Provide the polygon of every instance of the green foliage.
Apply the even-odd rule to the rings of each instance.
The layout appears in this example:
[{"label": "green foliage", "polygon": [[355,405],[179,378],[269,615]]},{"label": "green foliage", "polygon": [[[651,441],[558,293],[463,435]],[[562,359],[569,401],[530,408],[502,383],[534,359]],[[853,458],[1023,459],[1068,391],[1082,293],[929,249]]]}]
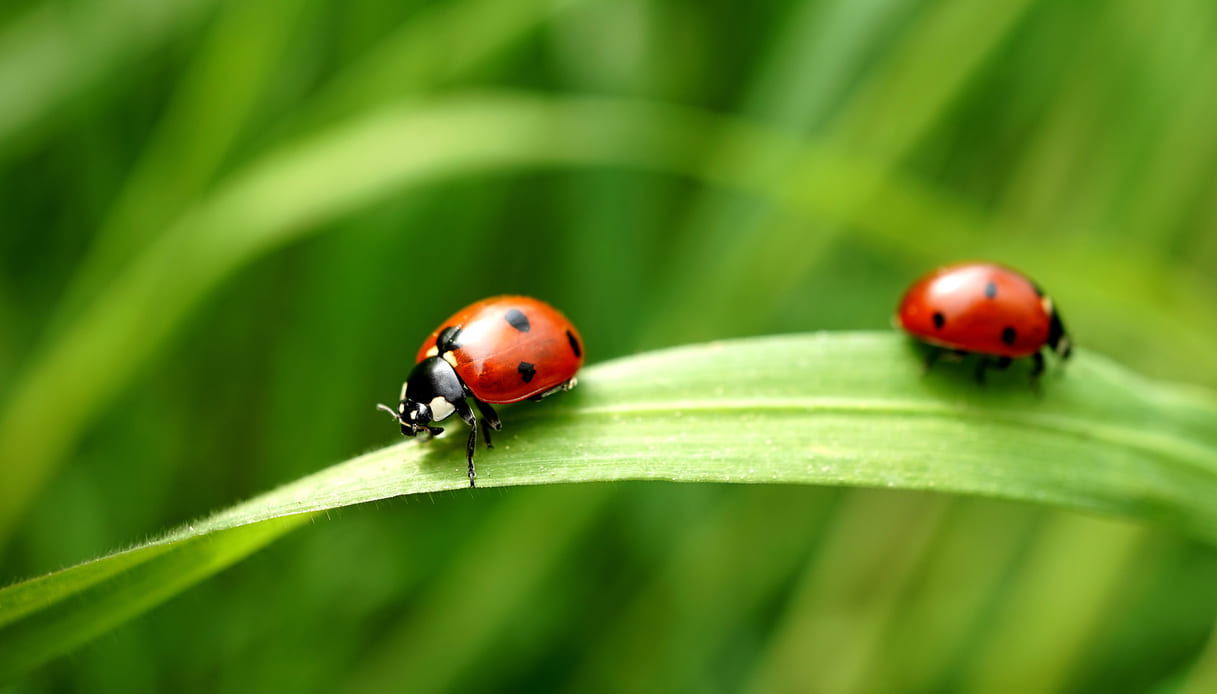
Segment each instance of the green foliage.
[{"label": "green foliage", "polygon": [[[1067,379],[1058,371],[1044,389],[1031,387],[1021,373],[992,378],[984,389],[944,367],[931,376],[918,376],[917,356],[897,335],[844,334],[761,338],[673,349],[617,360],[585,370],[583,388],[525,412],[509,409],[511,428],[495,453],[480,455],[482,486],[660,479],[690,482],[791,483],[884,487],[971,493],[1123,515],[1145,521],[1166,522],[1209,541],[1217,540],[1217,429],[1217,401],[1153,384],[1090,354],[1078,355]],[[380,450],[306,477],[147,544],[0,591],[0,678],[10,677],[101,632],[267,544],[317,512],[408,494],[449,490],[463,486],[459,435],[423,445],[416,440]]]},{"label": "green foliage", "polygon": [[[828,0],[792,4],[566,0],[72,2],[16,1],[0,10],[0,583],[46,575],[3,591],[5,673],[77,647],[72,656],[28,673],[22,689],[248,691],[602,689],[799,691],[1212,689],[1217,554],[1212,550],[1217,259],[1212,199],[1217,11],[1210,3]],[[422,447],[404,444],[325,468],[396,438],[370,404],[393,398],[420,338],[457,305],[505,290],[539,295],[578,322],[593,362],[579,390],[538,406],[510,408],[501,445],[478,460],[486,484],[656,477],[715,482],[751,469],[814,485],[578,485],[437,495],[246,525],[293,488],[310,510],[460,485],[459,435]],[[898,337],[852,334],[699,347],[602,362],[669,345],[778,333],[884,329],[902,287],[935,263],[985,256],[1021,267],[1052,292],[1083,352],[1036,395],[1017,371],[978,390],[962,368],[918,375],[915,356]],[[95,637],[263,546],[251,559],[95,641]],[[231,509],[124,553],[105,553],[218,508]],[[995,496],[1122,516],[1140,526],[1010,503]],[[360,482],[343,473],[368,460],[393,460]],[[830,486],[893,486],[906,491],[831,490]]]}]

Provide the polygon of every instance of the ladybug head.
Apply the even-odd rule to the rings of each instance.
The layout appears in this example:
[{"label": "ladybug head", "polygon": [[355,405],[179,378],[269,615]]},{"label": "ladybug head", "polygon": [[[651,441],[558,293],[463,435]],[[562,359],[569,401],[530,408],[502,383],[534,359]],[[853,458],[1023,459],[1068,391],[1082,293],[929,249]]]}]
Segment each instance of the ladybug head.
[{"label": "ladybug head", "polygon": [[442,432],[443,428],[430,426],[430,422],[444,420],[464,404],[465,393],[463,384],[451,364],[440,357],[429,357],[418,363],[412,371],[403,387],[398,407],[394,409],[386,405],[378,405],[378,409],[388,412],[400,423],[401,432],[404,436],[413,437],[424,430],[435,436]]},{"label": "ladybug head", "polygon": [[384,404],[378,404],[377,409],[390,413],[400,424],[402,436],[413,437],[424,430],[434,435],[442,433],[443,429],[439,427],[428,426],[432,420],[432,410],[427,404],[406,399],[402,399],[397,410],[395,410]]},{"label": "ladybug head", "polygon": [[1058,312],[1054,309],[1050,311],[1050,325],[1049,334],[1047,341],[1048,346],[1055,351],[1060,358],[1067,359],[1070,357],[1072,350],[1072,344]]}]

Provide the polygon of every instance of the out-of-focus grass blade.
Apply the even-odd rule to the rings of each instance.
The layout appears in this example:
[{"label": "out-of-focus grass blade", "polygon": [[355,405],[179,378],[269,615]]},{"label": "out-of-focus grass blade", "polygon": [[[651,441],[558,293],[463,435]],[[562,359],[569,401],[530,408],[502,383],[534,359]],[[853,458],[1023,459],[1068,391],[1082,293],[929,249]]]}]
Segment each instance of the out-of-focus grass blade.
[{"label": "out-of-focus grass blade", "polygon": [[[497,635],[514,633],[513,617],[560,561],[569,560],[571,551],[612,499],[614,490],[604,485],[584,488],[578,493],[561,493],[556,489],[548,491],[554,498],[548,503],[534,496],[517,496],[503,503],[477,534],[468,541],[452,566],[432,578],[429,589],[412,600],[420,607],[383,632],[361,660],[358,668],[344,685],[345,692],[381,692],[392,683],[410,681],[410,690],[419,694],[458,690],[460,675],[486,663],[481,656],[494,649]],[[525,547],[531,547],[526,562],[509,561]],[[486,566],[503,567],[487,574]],[[452,649],[449,644],[460,642],[462,648]]]},{"label": "out-of-focus grass blade", "polygon": [[17,149],[31,146],[41,124],[68,100],[103,79],[131,59],[163,42],[204,14],[215,0],[175,0],[168,2],[147,2],[143,0],[90,0],[79,3],[41,3],[0,30],[0,136],[0,161]]},{"label": "out-of-focus grass blade", "polygon": [[329,121],[404,95],[439,85],[472,72],[542,25],[546,20],[587,4],[592,0],[461,0],[423,8],[399,28],[381,40],[328,84],[309,107],[309,112],[302,120],[309,124]]},{"label": "out-of-focus grass blade", "polygon": [[[729,650],[731,635],[745,630],[750,617],[764,605],[778,601],[822,531],[821,527],[836,507],[828,491],[814,498],[790,488],[766,487],[764,492],[729,497],[708,512],[699,514],[694,522],[682,526],[680,535],[670,543],[672,550],[656,573],[616,613],[611,623],[582,650],[580,663],[560,689],[564,692],[583,692],[595,689],[630,690],[640,682],[670,682],[669,690],[700,691],[714,687],[705,681],[715,675],[706,671],[704,655]],[[794,533],[772,532],[776,517],[784,526],[799,529]],[[675,611],[690,615],[687,619],[654,618]],[[748,561],[723,561],[723,557],[748,557]],[[639,633],[652,634],[650,639],[637,639]],[[620,667],[623,661],[633,664],[628,669]],[[731,600],[717,599],[730,594]]]},{"label": "out-of-focus grass blade", "polygon": [[187,69],[156,130],[152,133],[107,218],[91,240],[90,250],[65,293],[61,311],[68,316],[99,290],[104,278],[109,279],[133,251],[144,247],[151,236],[162,230],[208,184],[229,153],[270,81],[282,78],[280,62],[292,31],[311,6],[307,1],[257,0],[222,5],[207,35]]},{"label": "out-of-focus grass blade", "polygon": [[[300,18],[316,10],[307,3],[262,0],[225,5],[166,113],[120,195],[109,218],[93,238],[91,250],[74,277],[60,309],[60,320],[72,315],[127,259],[132,249],[138,249],[205,189],[239,138],[269,79],[278,79],[285,46]],[[555,14],[587,0],[464,0],[422,9],[368,51],[364,57],[343,69],[302,112],[285,119],[284,131],[293,126],[312,125],[404,96],[469,72]]]},{"label": "out-of-focus grass blade", "polygon": [[[546,166],[626,166],[670,172],[764,196],[803,214],[856,225],[879,238],[924,252],[946,252],[950,234],[935,234],[933,243],[915,233],[929,223],[948,230],[980,223],[881,166],[743,122],[690,109],[617,99],[562,99],[503,93],[464,95],[435,102],[391,107],[271,155],[231,180],[152,245],[13,385],[0,419],[0,542],[94,415],[160,347],[175,326],[219,282],[254,259],[318,229],[322,223],[409,188],[469,173]],[[1098,283],[1089,289],[1092,307],[1119,306],[1122,323],[1180,350],[1177,357],[1199,361],[1211,355],[1209,336],[1217,334],[1217,322],[1200,296],[1188,293],[1168,271],[1145,270],[1144,257],[1133,270],[1119,264],[1120,259],[1089,251],[1071,274]],[[738,151],[800,149],[802,158],[797,175],[755,178],[723,161],[705,162],[705,142],[734,139]],[[1009,261],[1041,253],[1039,245],[1003,236],[992,248]],[[1172,312],[1160,311],[1137,281],[1174,295]],[[1071,257],[1067,247],[1057,247],[1053,255],[1061,262]],[[860,196],[884,200],[884,205],[859,205]],[[1052,286],[1060,300],[1068,276]],[[1076,278],[1070,289],[1088,290]]]},{"label": "out-of-focus grass blade", "polygon": [[[993,376],[984,388],[972,382],[970,369],[943,366],[923,377],[917,352],[897,334],[844,333],[749,339],[676,348],[617,360],[586,369],[579,389],[532,407],[506,408],[498,447],[479,455],[479,479],[485,487],[635,479],[845,485],[959,492],[1023,500],[1162,523],[1213,542],[1217,535],[1217,397],[1149,381],[1085,350],[1065,369],[1053,369],[1037,391],[1021,369]],[[333,466],[144,545],[0,591],[0,680],[11,678],[140,612],[268,542],[314,512],[400,495],[464,488],[463,436],[459,434],[431,442],[408,441]]]},{"label": "out-of-focus grass blade", "polygon": [[1021,568],[988,633],[983,634],[964,678],[963,691],[1064,691],[1072,668],[1077,668],[1083,661],[1081,655],[1102,625],[1104,619],[1119,603],[1113,599],[1121,582],[1129,578],[1147,534],[1144,528],[1103,519],[1082,519],[1072,516],[1057,516],[1044,528]]},{"label": "out-of-focus grass blade", "polygon": [[[891,622],[895,608],[923,560],[926,546],[940,525],[947,503],[930,503],[912,494],[893,499],[882,495],[851,494],[836,515],[822,547],[805,570],[756,670],[752,674],[749,692],[797,692],[803,683],[815,681],[817,691],[827,693],[860,691],[860,679],[875,668],[885,627]],[[865,593],[869,599],[856,605],[854,597]]]},{"label": "out-of-focus grass blade", "polygon": [[[654,303],[642,340],[643,348],[657,343],[671,331],[693,340],[721,336],[722,324],[685,310],[688,306],[706,304],[722,307],[716,314],[729,318],[733,327],[751,332],[750,320],[765,323],[764,311],[753,311],[758,296],[767,296],[774,290],[769,280],[788,276],[783,263],[774,263],[772,249],[780,246],[779,257],[789,258],[790,238],[771,223],[786,210],[762,200],[722,195],[720,191],[705,190],[692,205],[683,222],[682,244],[674,256],[686,259],[669,270],[669,276],[653,287]],[[791,7],[775,42],[755,70],[751,87],[743,98],[739,110],[755,120],[792,133],[816,130],[844,98],[870,51],[890,37],[893,26],[899,26],[908,8],[901,0],[836,0],[827,3],[804,2]],[[798,149],[738,148],[736,141],[725,139],[709,154],[751,178],[779,180],[801,164]],[[800,252],[793,261],[803,268],[814,264],[830,240],[831,234],[809,235],[805,226],[798,226]]]},{"label": "out-of-focus grass blade", "polygon": [[1215,628],[1204,651],[1199,655],[1186,674],[1180,677],[1181,682],[1178,687],[1164,687],[1163,691],[1173,692],[1173,694],[1203,694],[1214,690],[1217,686],[1217,628]]},{"label": "out-of-focus grass blade", "polygon": [[[1034,4],[1034,0],[1004,0],[981,5],[963,0],[936,4],[917,16],[910,31],[887,55],[881,70],[867,81],[865,88],[846,106],[835,122],[841,140],[894,159],[901,159],[956,100],[981,66],[1005,40]],[[901,104],[900,118],[891,118],[891,104]]]},{"label": "out-of-focus grass blade", "polygon": [[989,500],[971,499],[950,504],[914,583],[884,639],[884,665],[866,672],[859,691],[944,691],[959,657],[975,639],[974,633],[985,618],[987,609],[1015,564],[1029,528],[1040,515],[1027,506],[995,503]]}]

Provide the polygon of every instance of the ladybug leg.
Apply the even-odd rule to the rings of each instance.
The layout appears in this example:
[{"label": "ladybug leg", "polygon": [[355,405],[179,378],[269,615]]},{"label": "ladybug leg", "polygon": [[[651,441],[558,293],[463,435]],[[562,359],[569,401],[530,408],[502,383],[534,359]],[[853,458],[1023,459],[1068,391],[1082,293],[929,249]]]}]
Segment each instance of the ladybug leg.
[{"label": "ladybug leg", "polygon": [[473,399],[479,411],[488,424],[490,428],[496,431],[501,430],[502,426],[501,421],[496,412],[490,405],[477,399]]},{"label": "ladybug leg", "polygon": [[540,400],[560,392],[567,392],[574,388],[577,383],[577,378],[573,377],[571,379],[550,389],[530,398],[530,400]]},{"label": "ladybug leg", "polygon": [[490,430],[500,431],[502,427],[501,421],[493,408],[488,404],[474,398],[474,402],[482,416],[485,425],[482,429],[486,445],[489,449],[493,447]]},{"label": "ladybug leg", "polygon": [[934,365],[943,355],[945,351],[941,348],[937,347],[931,347],[925,358],[922,371],[923,375],[928,374]]},{"label": "ladybug leg", "polygon": [[985,374],[990,364],[990,359],[986,356],[980,354],[974,376],[977,383],[983,385],[985,382]]},{"label": "ladybug leg", "polygon": [[478,422],[476,417],[466,401],[462,399],[459,403],[454,403],[456,412],[470,427],[470,431],[467,442],[467,451],[468,475],[470,483],[470,487],[475,487],[475,479],[476,475],[473,458],[476,446],[478,427]]},{"label": "ladybug leg", "polygon": [[1012,362],[1012,358],[1005,356],[1000,357],[996,359],[990,359],[988,356],[980,355],[975,374],[976,381],[983,385],[985,382],[985,377],[986,371],[990,368],[998,370],[1004,370],[1008,369]]},{"label": "ladybug leg", "polygon": [[1044,359],[1042,352],[1037,352],[1032,355],[1032,367],[1030,375],[1033,382],[1037,380],[1044,370],[1045,366]]}]

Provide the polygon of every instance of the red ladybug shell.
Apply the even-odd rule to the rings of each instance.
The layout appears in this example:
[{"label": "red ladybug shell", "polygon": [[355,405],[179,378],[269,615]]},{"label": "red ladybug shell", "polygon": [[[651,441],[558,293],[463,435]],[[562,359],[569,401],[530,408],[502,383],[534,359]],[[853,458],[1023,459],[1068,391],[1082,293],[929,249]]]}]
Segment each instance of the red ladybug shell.
[{"label": "red ladybug shell", "polygon": [[416,362],[438,354],[436,341],[442,331],[450,327],[459,329],[454,348],[443,355],[454,367],[458,375],[477,399],[494,404],[517,402],[541,394],[570,380],[583,363],[583,344],[579,333],[570,321],[556,309],[540,300],[523,296],[504,295],[481,300],[455,313],[430,335],[419,350]]},{"label": "red ladybug shell", "polygon": [[998,356],[1016,358],[1032,355],[1043,347],[1049,338],[1052,321],[1052,304],[1031,281],[1014,270],[992,263],[964,263],[938,269],[916,281],[904,295],[897,316],[901,328],[918,339],[941,347]]}]

